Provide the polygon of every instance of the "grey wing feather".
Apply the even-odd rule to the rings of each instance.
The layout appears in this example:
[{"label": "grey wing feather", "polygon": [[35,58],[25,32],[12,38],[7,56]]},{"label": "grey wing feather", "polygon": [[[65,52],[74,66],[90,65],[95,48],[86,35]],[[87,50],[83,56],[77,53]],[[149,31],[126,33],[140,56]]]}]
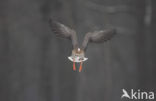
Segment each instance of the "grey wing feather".
[{"label": "grey wing feather", "polygon": [[64,25],[51,19],[50,18],[49,22],[51,29],[56,35],[56,36],[64,38],[71,39],[72,40],[72,44],[74,48],[76,48],[78,44],[76,33],[75,31]]},{"label": "grey wing feather", "polygon": [[84,38],[84,40],[82,44],[82,47],[85,51],[86,49],[89,41],[90,42],[99,43],[104,42],[111,39],[116,33],[115,29],[109,29],[105,30],[97,31],[87,33]]}]

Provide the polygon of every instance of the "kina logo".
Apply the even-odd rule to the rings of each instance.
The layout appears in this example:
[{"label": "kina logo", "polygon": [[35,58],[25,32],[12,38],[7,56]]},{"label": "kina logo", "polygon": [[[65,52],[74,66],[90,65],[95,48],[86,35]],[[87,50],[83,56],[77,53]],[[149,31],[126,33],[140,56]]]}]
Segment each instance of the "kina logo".
[{"label": "kina logo", "polygon": [[129,99],[138,100],[144,100],[142,99],[153,100],[155,97],[155,93],[151,91],[152,92],[148,92],[142,91],[139,89],[135,91],[134,89],[131,89],[130,92],[128,92],[124,89],[122,89],[122,92],[121,99],[125,98]]}]

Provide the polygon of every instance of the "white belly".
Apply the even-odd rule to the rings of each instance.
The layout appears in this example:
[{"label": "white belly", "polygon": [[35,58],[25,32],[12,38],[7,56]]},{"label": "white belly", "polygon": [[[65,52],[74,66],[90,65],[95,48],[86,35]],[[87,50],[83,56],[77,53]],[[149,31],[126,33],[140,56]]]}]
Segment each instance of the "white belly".
[{"label": "white belly", "polygon": [[77,63],[88,60],[89,59],[84,57],[83,60],[80,60],[80,57],[75,57],[69,56],[68,59],[73,62],[77,62]]}]

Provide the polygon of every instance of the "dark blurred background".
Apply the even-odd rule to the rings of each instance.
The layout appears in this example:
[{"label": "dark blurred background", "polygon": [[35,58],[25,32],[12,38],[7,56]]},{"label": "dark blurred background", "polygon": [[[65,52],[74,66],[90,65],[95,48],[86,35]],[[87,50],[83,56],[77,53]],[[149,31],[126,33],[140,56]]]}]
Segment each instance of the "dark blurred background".
[{"label": "dark blurred background", "polygon": [[[123,88],[128,91],[131,89],[139,89],[142,91],[156,91],[156,49],[155,45],[156,41],[156,0],[0,0],[0,101],[123,101],[126,99],[121,99],[122,90]],[[72,63],[66,58],[71,55],[72,48],[71,43],[69,40],[57,38],[50,29],[48,22],[50,17],[74,29],[78,32],[78,36],[81,42],[86,32],[108,28],[114,26],[117,30],[117,34],[111,41],[101,44],[89,44],[89,46],[86,55],[89,59],[83,65],[83,69],[81,73],[72,71]]]}]

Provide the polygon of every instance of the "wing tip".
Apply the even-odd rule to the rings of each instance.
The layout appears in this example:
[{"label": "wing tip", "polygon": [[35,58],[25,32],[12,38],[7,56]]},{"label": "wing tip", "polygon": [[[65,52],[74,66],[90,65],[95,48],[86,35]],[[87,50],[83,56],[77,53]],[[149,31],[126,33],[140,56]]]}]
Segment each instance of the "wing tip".
[{"label": "wing tip", "polygon": [[52,18],[49,18],[49,23],[51,27],[54,23],[55,24],[59,23]]},{"label": "wing tip", "polygon": [[116,33],[117,35],[117,31],[116,28],[112,27],[113,28],[110,28],[111,33],[115,35]]}]

